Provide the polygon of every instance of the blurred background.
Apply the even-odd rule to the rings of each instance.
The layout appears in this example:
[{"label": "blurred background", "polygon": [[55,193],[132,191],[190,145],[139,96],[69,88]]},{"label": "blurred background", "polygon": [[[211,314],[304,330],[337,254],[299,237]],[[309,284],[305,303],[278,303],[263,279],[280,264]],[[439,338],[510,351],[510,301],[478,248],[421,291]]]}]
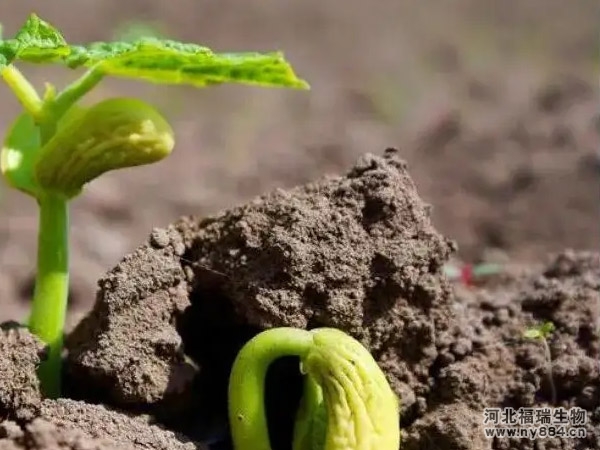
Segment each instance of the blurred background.
[{"label": "blurred background", "polygon": [[[33,11],[60,28],[70,42],[79,43],[149,34],[203,44],[216,51],[283,50],[299,75],[312,85],[311,92],[264,89],[229,85],[203,90],[151,85],[119,80],[104,81],[90,96],[91,101],[114,95],[136,95],[157,105],[173,124],[178,142],[173,156],[156,165],[116,172],[94,181],[72,205],[72,319],[82,313],[93,301],[97,278],[146,239],[152,227],[165,226],[182,215],[209,215],[277,187],[294,186],[330,173],[342,173],[364,152],[380,153],[389,146],[400,148],[423,199],[433,205],[435,227],[459,243],[459,257],[466,261],[503,257],[524,262],[541,262],[548,253],[568,248],[597,250],[600,244],[600,188],[598,74],[599,67],[597,2],[593,0],[456,0],[452,1],[332,0],[2,0],[0,14],[5,36],[11,36]],[[36,250],[37,210],[33,200],[4,186],[0,186],[0,319],[22,319],[32,291]],[[61,87],[78,75],[67,70],[29,66],[21,68],[41,87],[46,77]],[[19,109],[8,89],[0,86],[0,127],[3,132]]]}]

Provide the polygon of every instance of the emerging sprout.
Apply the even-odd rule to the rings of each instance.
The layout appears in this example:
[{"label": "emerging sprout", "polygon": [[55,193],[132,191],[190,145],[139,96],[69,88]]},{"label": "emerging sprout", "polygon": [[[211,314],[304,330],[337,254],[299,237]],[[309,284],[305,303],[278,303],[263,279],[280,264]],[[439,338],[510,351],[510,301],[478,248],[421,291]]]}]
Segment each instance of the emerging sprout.
[{"label": "emerging sprout", "polygon": [[[185,84],[200,87],[229,82],[308,89],[308,84],[298,78],[281,53],[234,53],[216,54],[206,47],[153,38],[141,38],[128,42],[99,42],[86,45],[70,45],[56,28],[32,14],[13,39],[0,39],[0,75],[19,100],[24,109],[8,130],[0,156],[0,167],[9,185],[34,197],[40,208],[37,269],[33,305],[28,324],[32,332],[49,345],[48,358],[40,365],[40,377],[45,394],[52,397],[60,394],[60,367],[69,278],[68,201],[80,194],[86,184],[107,171],[157,162],[170,154],[174,146],[173,132],[166,120],[151,106],[137,99],[109,99],[87,108],[77,103],[106,76],[110,75],[164,84]],[[81,77],[57,93],[55,87],[47,83],[43,98],[14,65],[18,61],[34,63],[58,63],[73,69],[83,67],[88,69]]]},{"label": "emerging sprout", "polygon": [[555,330],[555,326],[553,322],[546,321],[539,324],[537,326],[526,329],[523,333],[523,337],[527,339],[536,340],[542,343],[547,366],[548,375],[548,379],[550,387],[552,404],[555,405],[557,400],[557,394],[553,374],[552,354],[548,343],[548,339]]},{"label": "emerging sprout", "polygon": [[400,442],[399,417],[399,403],[384,374],[368,351],[355,339],[336,329],[324,328],[308,331],[290,328],[277,328],[263,332],[247,343],[240,352],[233,366],[229,387],[229,416],[235,450],[271,450],[267,427],[264,400],[265,379],[268,367],[274,360],[284,356],[298,356],[301,361],[301,370],[305,377],[303,397],[295,422],[293,450],[398,450]]}]

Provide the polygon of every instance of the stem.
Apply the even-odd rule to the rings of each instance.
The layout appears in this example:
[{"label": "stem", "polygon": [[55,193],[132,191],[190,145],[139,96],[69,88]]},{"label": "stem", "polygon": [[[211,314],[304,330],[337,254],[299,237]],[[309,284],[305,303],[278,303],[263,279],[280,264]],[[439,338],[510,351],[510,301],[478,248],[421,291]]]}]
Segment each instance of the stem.
[{"label": "stem", "polygon": [[552,356],[550,348],[546,338],[543,338],[542,341],[546,358],[549,381],[551,392],[552,405],[555,406],[557,401],[557,393],[555,383],[554,384],[553,371]]},{"label": "stem", "polygon": [[57,121],[78,101],[96,86],[103,78],[104,74],[92,68],[68,86],[60,93],[56,97],[52,103],[51,107],[52,113],[52,117]]},{"label": "stem", "polygon": [[308,352],[312,344],[312,332],[286,327],[268,330],[256,336],[245,345],[237,356],[232,369],[229,385],[229,420],[235,450],[271,450],[264,403],[265,381],[269,365],[279,358],[285,356],[297,356],[301,358]]},{"label": "stem", "polygon": [[1,72],[2,77],[14,93],[27,112],[37,121],[40,120],[42,110],[43,102],[35,89],[31,84],[16,67],[12,65],[7,65]]},{"label": "stem", "polygon": [[47,99],[44,103],[40,127],[42,143],[46,143],[55,134],[57,125],[60,120],[71,107],[91,90],[103,79],[104,75],[95,69],[90,69],[79,78],[69,85],[53,99]]},{"label": "stem", "polygon": [[67,200],[52,194],[41,196],[38,200],[40,211],[38,243],[38,253],[37,270],[33,304],[29,324],[31,332],[48,345],[48,358],[40,364],[39,375],[45,395],[49,397],[56,397],[60,395],[61,383],[61,364],[63,341],[63,333],[66,314],[69,278],[68,235],[68,207]]}]

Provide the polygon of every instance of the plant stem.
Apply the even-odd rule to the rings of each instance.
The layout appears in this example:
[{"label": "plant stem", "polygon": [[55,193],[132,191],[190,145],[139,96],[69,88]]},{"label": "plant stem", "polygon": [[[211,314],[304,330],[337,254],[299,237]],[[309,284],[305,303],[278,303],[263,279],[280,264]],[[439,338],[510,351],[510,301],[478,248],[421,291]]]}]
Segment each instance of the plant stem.
[{"label": "plant stem", "polygon": [[40,213],[39,224],[37,269],[33,303],[29,324],[31,332],[37,336],[48,345],[48,356],[41,364],[39,370],[39,376],[45,396],[53,398],[59,396],[61,388],[61,364],[63,341],[63,333],[65,321],[68,295],[69,275],[68,234],[68,204],[66,199],[53,194],[47,194],[38,198]]},{"label": "plant stem", "polygon": [[312,332],[286,327],[268,330],[258,335],[247,343],[237,356],[232,369],[229,385],[229,420],[235,450],[271,450],[264,402],[265,386],[265,381],[269,365],[279,358],[286,356],[297,356],[301,358],[308,352],[312,344]]},{"label": "plant stem", "polygon": [[7,65],[1,72],[2,77],[7,84],[11,89],[25,109],[36,121],[40,120],[43,104],[42,100],[35,89],[31,84],[16,67],[12,65]]},{"label": "plant stem", "polygon": [[52,116],[57,121],[79,100],[98,84],[103,79],[104,75],[96,69],[92,68],[68,86],[56,96],[51,106]]},{"label": "plant stem", "polygon": [[557,401],[557,394],[556,387],[554,382],[553,373],[553,367],[551,350],[546,338],[544,337],[542,340],[543,345],[547,364],[548,375],[551,392],[552,405],[555,406]]},{"label": "plant stem", "polygon": [[58,123],[74,104],[98,84],[103,79],[104,75],[98,71],[92,68],[83,75],[68,86],[54,98],[48,99],[44,102],[40,127],[42,143],[46,143],[55,134]]}]

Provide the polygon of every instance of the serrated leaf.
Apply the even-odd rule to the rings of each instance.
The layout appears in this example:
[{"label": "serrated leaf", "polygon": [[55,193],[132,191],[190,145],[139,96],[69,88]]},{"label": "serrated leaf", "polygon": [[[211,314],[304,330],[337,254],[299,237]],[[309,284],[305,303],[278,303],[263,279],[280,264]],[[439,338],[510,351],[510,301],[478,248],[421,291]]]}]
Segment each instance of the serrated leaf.
[{"label": "serrated leaf", "polygon": [[0,42],[0,68],[9,64],[16,60],[21,60],[40,63],[54,61],[67,56],[71,53],[71,49],[60,32],[48,22],[41,20],[36,14],[31,14],[25,23],[16,34],[15,38],[6,40]]},{"label": "serrated leaf", "polygon": [[150,39],[146,38],[132,43],[98,43],[76,49],[66,61],[70,67],[86,66],[93,67],[107,75],[147,80],[155,83],[178,84],[187,84],[199,87],[230,82],[270,86],[281,86],[302,88],[307,87],[306,83],[298,79],[282,53],[235,53],[215,54],[208,48],[192,44],[184,44],[169,40]]},{"label": "serrated leaf", "polygon": [[42,20],[35,14],[31,14],[25,23],[18,32],[14,39],[25,46],[33,46],[41,48],[47,48],[54,49],[58,47],[66,47],[67,43],[61,33],[53,26],[47,22]]},{"label": "serrated leaf", "polygon": [[299,88],[308,88],[308,84],[297,77],[292,68],[280,52],[264,53],[214,53],[208,48],[194,44],[187,44],[165,39],[147,38],[138,39],[134,42],[98,42],[83,46],[68,45],[58,30],[33,14],[14,39],[10,40],[0,41],[0,67],[17,60],[38,63],[59,62],[71,68],[75,68],[83,66],[97,70],[103,74],[127,78],[140,79],[156,83],[173,84],[187,84],[199,87],[231,82],[265,86],[275,86]]}]

